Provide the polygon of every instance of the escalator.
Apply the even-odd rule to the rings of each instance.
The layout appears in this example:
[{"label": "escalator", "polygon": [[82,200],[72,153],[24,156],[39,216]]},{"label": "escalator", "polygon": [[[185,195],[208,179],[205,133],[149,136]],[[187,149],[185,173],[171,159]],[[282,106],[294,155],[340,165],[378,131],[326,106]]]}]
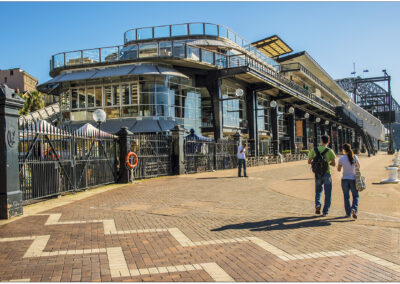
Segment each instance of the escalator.
[{"label": "escalator", "polygon": [[26,115],[20,116],[20,121],[26,121],[24,122],[34,121],[45,120],[48,122],[52,123],[53,125],[59,121],[60,119],[60,108],[59,103],[54,103],[36,111],[30,113]]}]

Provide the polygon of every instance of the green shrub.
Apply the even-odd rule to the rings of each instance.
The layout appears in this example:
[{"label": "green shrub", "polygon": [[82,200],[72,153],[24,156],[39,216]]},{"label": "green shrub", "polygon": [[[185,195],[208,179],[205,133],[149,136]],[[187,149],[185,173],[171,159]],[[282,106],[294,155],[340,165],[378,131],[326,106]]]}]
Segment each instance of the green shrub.
[{"label": "green shrub", "polygon": [[287,154],[291,154],[291,150],[283,150],[282,153],[283,155]]},{"label": "green shrub", "polygon": [[303,154],[307,154],[308,155],[309,154],[309,150],[301,150],[300,153]]}]

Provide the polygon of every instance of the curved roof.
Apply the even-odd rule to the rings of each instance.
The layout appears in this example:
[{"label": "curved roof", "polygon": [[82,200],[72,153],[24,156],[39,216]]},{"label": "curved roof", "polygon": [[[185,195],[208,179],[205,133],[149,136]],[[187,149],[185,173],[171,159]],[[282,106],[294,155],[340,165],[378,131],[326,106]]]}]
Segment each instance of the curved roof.
[{"label": "curved roof", "polygon": [[133,75],[164,75],[175,76],[179,77],[188,78],[186,75],[170,67],[163,66],[159,66],[154,64],[144,63],[137,64],[133,64],[116,66],[106,68],[98,69],[82,70],[68,73],[64,72],[52,79],[38,86],[39,90],[48,88],[48,86],[56,83],[60,83],[69,81],[73,81],[93,79],[124,76]]}]

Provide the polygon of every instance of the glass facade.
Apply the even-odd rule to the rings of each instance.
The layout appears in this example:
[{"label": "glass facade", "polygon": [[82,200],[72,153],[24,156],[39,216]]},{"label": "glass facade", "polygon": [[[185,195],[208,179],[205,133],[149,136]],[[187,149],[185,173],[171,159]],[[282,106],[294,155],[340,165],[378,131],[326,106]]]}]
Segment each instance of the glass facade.
[{"label": "glass facade", "polygon": [[126,82],[96,85],[83,87],[73,87],[62,94],[62,111],[64,115],[69,113],[70,120],[92,120],[92,112],[98,108],[103,108],[107,114],[107,119],[135,117],[153,117],[169,119],[183,125],[185,129],[190,130],[192,127],[197,133],[201,133],[201,124],[202,116],[201,111],[202,101],[200,89],[193,87],[191,80],[178,77],[168,76],[140,76]]}]

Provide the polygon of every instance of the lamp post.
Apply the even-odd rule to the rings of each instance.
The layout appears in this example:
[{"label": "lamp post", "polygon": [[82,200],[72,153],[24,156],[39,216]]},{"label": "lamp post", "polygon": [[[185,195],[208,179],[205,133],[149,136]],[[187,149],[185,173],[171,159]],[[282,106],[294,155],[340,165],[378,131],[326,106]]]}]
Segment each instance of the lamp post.
[{"label": "lamp post", "polygon": [[[100,130],[101,124],[102,123],[106,121],[106,114],[104,110],[102,109],[98,109],[93,112],[93,118],[95,122],[96,120],[98,127],[98,134],[99,144],[98,144],[100,147],[101,140],[100,138],[101,134]],[[100,149],[98,149],[99,153],[100,156]]]}]

